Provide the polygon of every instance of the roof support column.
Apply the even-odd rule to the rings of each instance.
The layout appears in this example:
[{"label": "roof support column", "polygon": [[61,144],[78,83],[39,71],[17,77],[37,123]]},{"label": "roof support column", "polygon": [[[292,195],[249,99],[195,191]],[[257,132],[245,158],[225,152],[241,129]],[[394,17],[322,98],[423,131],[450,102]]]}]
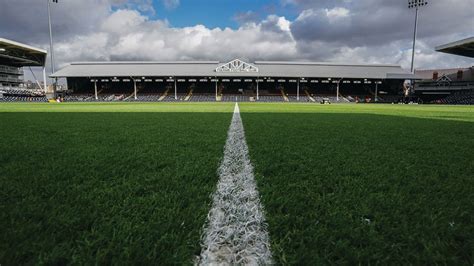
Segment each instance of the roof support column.
[{"label": "roof support column", "polygon": [[94,84],[95,94],[95,99],[98,100],[98,95],[97,84],[97,80],[94,80]]},{"label": "roof support column", "polygon": [[46,71],[46,67],[44,64],[43,69],[43,88],[45,95],[47,92],[47,84]]},{"label": "roof support column", "polygon": [[297,101],[301,100],[300,99],[300,78],[298,78],[297,83]]},{"label": "roof support column", "polygon": [[215,86],[215,99],[217,102],[218,98],[218,81],[216,77]]},{"label": "roof support column", "polygon": [[339,95],[340,87],[340,83],[342,79],[340,79],[337,83],[336,101],[339,102]]},{"label": "roof support column", "polygon": [[178,99],[177,94],[177,80],[175,76],[174,80],[174,84],[175,94],[175,100],[177,100]]},{"label": "roof support column", "polygon": [[133,79],[134,85],[134,99],[137,100],[137,86],[136,81],[137,80]]},{"label": "roof support column", "polygon": [[258,102],[259,98],[259,78],[257,78],[256,83],[256,99]]}]

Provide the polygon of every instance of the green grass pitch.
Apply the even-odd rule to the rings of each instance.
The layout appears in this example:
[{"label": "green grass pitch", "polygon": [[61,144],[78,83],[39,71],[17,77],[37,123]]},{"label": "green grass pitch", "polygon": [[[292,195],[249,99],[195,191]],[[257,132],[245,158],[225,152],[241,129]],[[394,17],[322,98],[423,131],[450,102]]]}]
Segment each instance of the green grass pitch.
[{"label": "green grass pitch", "polygon": [[[114,103],[110,104],[0,104],[0,264],[192,264],[193,258],[200,253],[199,239],[210,205],[210,197],[217,183],[217,168],[222,158],[224,145],[233,110],[233,103],[178,104],[158,103],[153,104]],[[280,264],[473,264],[474,243],[474,108],[470,106],[336,105],[296,104],[264,104],[242,103],[240,107],[258,187],[269,225],[271,247],[275,261]]]}]

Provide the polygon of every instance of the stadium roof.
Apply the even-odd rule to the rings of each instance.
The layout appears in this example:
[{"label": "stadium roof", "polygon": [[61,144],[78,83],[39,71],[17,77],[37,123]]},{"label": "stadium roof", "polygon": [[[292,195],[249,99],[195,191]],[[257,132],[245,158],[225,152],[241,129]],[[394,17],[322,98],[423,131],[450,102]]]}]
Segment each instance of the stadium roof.
[{"label": "stadium roof", "polygon": [[328,63],[306,62],[285,62],[257,61],[252,64],[246,63],[237,59],[227,63],[220,63],[217,61],[180,61],[158,62],[85,62],[71,63],[50,76],[53,77],[145,77],[149,76],[176,77],[268,77],[341,78],[393,79],[413,79],[415,76],[396,65],[358,64],[344,64]]},{"label": "stadium roof", "polygon": [[470,38],[465,39],[450,43],[436,47],[436,51],[446,53],[452,54],[469,57],[474,58],[474,37],[470,37]]},{"label": "stadium roof", "polygon": [[37,48],[10,40],[2,38],[0,38],[0,65],[5,65],[18,67],[29,66],[44,66],[46,61],[47,51],[42,49]]}]

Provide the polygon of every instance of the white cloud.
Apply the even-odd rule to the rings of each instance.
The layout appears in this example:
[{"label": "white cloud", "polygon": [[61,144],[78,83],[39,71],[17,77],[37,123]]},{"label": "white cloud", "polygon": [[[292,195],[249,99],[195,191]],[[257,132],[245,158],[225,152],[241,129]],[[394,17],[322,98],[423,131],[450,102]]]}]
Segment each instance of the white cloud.
[{"label": "white cloud", "polygon": [[326,15],[330,20],[334,20],[342,18],[348,17],[350,12],[348,9],[341,7],[336,7],[332,9],[325,9]]},{"label": "white cloud", "polygon": [[102,23],[101,27],[103,31],[113,33],[119,33],[128,31],[131,29],[136,29],[147,20],[146,17],[142,16],[139,12],[132,10],[119,10],[106,17]]},{"label": "white cloud", "polygon": [[289,30],[290,22],[283,17],[270,16],[260,23],[249,23],[237,29],[223,28],[210,29],[202,25],[182,28],[172,28],[165,21],[157,20],[150,20],[136,11],[126,10],[118,10],[105,17],[98,32],[77,36],[72,39],[60,41],[56,53],[61,65],[71,61],[88,60],[201,60],[209,59],[225,61],[238,57],[246,57],[254,60],[259,59],[279,60],[298,57],[296,43],[293,39]]},{"label": "white cloud", "polygon": [[280,17],[278,18],[278,22],[277,24],[283,32],[284,31],[289,32],[290,30],[290,21],[289,21],[284,17]]}]

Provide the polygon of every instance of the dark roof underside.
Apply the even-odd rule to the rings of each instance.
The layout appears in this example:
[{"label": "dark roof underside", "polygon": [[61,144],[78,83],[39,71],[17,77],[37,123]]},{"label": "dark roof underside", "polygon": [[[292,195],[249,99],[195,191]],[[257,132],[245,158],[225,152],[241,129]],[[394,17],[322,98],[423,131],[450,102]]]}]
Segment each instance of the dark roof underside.
[{"label": "dark roof underside", "polygon": [[471,37],[466,39],[454,42],[436,47],[436,51],[446,53],[474,58],[474,37]]},{"label": "dark roof underside", "polygon": [[30,46],[6,39],[0,38],[0,65],[4,65],[17,67],[32,66],[44,66],[47,54],[48,53],[44,50],[36,48]]}]

